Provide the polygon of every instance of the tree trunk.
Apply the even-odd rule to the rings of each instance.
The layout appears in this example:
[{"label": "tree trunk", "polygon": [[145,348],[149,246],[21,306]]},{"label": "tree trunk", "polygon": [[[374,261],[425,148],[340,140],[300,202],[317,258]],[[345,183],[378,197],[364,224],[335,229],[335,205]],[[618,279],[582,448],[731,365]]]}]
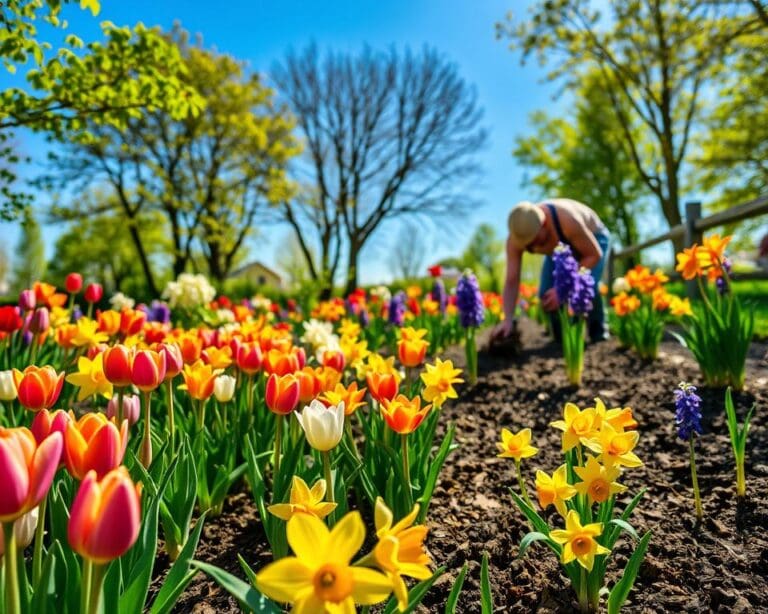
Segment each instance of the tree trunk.
[{"label": "tree trunk", "polygon": [[345,292],[345,296],[348,296],[356,290],[358,286],[358,263],[361,246],[356,241],[350,243],[347,276]]},{"label": "tree trunk", "polygon": [[134,243],[145,278],[147,285],[148,293],[155,297],[160,294],[156,285],[150,263],[137,228],[136,228],[135,224],[129,223],[128,227],[129,233]]}]

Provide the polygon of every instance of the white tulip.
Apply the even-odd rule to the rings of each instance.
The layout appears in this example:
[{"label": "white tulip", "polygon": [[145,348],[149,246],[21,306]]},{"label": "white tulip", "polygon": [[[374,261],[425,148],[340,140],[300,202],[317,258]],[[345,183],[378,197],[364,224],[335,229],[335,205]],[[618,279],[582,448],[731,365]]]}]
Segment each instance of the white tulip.
[{"label": "white tulip", "polygon": [[0,401],[14,401],[17,397],[17,390],[13,378],[13,374],[12,370],[6,370],[4,371],[0,371]]},{"label": "white tulip", "polygon": [[[27,547],[33,540],[37,526],[39,513],[39,508],[36,507],[31,510],[16,520],[14,524],[14,530],[17,546],[21,550]],[[4,535],[0,531],[0,556],[4,555]]]},{"label": "white tulip", "polygon": [[626,277],[619,277],[614,280],[612,286],[612,294],[619,294],[623,292],[629,292],[630,288],[629,284],[625,278]]},{"label": "white tulip", "polygon": [[228,375],[219,375],[214,382],[214,394],[217,400],[222,403],[225,403],[231,400],[234,395],[235,389],[236,378]]},{"label": "white tulip", "polygon": [[308,442],[315,449],[322,452],[330,451],[338,445],[342,437],[344,429],[345,406],[343,401],[338,404],[327,407],[320,401],[315,399],[300,412],[295,413],[296,417],[305,433]]}]

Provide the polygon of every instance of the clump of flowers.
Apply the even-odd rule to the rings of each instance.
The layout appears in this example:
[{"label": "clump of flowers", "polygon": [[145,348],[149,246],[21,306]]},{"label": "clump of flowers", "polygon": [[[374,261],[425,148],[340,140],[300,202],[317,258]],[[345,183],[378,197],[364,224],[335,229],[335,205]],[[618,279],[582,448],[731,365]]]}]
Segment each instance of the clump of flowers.
[{"label": "clump of flowers", "polygon": [[[732,264],[724,253],[732,237],[715,234],[703,239],[701,247],[696,243],[677,255],[677,269],[685,280],[696,280],[702,304],[684,322],[684,340],[696,359],[706,383],[712,387],[729,386],[741,391],[745,381],[745,366],[747,354],[754,330],[754,311],[743,306],[736,295],[732,292],[729,273]],[[715,286],[715,291],[710,290],[712,282]]]},{"label": "clump of flowers", "polygon": [[466,271],[458,281],[456,289],[456,305],[459,311],[460,322],[465,331],[465,347],[469,377],[471,383],[475,383],[477,379],[477,350],[475,337],[476,329],[483,323],[485,310],[483,299],[476,276],[471,271]]},{"label": "clump of flowers", "polygon": [[[511,490],[513,500],[529,521],[532,531],[523,537],[520,546],[520,557],[533,542],[542,541],[557,555],[578,596],[580,610],[585,613],[599,611],[601,595],[607,595],[607,611],[618,612],[630,591],[651,537],[650,531],[640,539],[619,581],[609,589],[605,585],[605,576],[608,562],[617,540],[623,531],[638,539],[636,532],[627,522],[643,493],[638,493],[619,514],[617,499],[627,488],[619,482],[624,469],[643,465],[634,451],[639,439],[631,409],[619,407],[609,409],[598,397],[593,407],[582,409],[572,403],[566,403],[562,419],[550,424],[562,432],[562,450],[565,461],[551,474],[537,469],[535,482],[538,500],[542,513],[538,513],[527,497],[524,478],[520,477],[521,496]],[[515,459],[519,471],[519,459],[534,455],[536,449],[530,446],[530,431],[525,429],[516,435],[502,431],[503,442],[497,445],[503,454]],[[551,505],[556,511],[547,518],[545,513]]]},{"label": "clump of flowers", "polygon": [[181,273],[176,280],[168,282],[161,296],[167,300],[171,308],[177,307],[190,310],[195,308],[204,306],[211,302],[216,296],[216,291],[205,276],[200,274]]},{"label": "clump of flowers", "polygon": [[689,443],[691,476],[694,494],[696,514],[697,521],[701,521],[703,517],[703,512],[695,462],[694,433],[702,434],[701,419],[701,405],[702,399],[696,393],[696,387],[682,381],[674,392],[675,404],[675,421],[679,438]]}]

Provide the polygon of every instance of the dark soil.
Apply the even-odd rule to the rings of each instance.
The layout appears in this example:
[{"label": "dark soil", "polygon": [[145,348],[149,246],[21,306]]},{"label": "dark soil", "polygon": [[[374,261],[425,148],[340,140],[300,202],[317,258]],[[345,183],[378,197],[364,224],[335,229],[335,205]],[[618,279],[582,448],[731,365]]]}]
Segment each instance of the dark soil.
[{"label": "dark soil", "polygon": [[[625,610],[635,612],[768,612],[768,430],[765,417],[768,409],[768,367],[764,361],[765,345],[754,346],[749,363],[747,391],[733,395],[739,417],[756,401],[758,406],[748,440],[747,459],[748,500],[736,501],[733,456],[724,417],[724,390],[699,388],[704,401],[704,434],[697,442],[697,463],[706,519],[699,527],[695,524],[687,444],[676,437],[672,391],[681,380],[697,384],[698,366],[674,342],[665,342],[657,362],[646,364],[611,340],[587,347],[582,388],[567,386],[558,347],[547,340],[535,324],[524,322],[522,334],[526,351],[518,357],[500,358],[481,353],[479,383],[464,389],[459,400],[444,409],[445,419],[456,421],[459,448],[448,460],[430,509],[428,546],[435,563],[449,569],[424,600],[429,612],[441,612],[455,577],[466,561],[470,570],[456,611],[479,612],[480,561],[484,552],[488,552],[496,612],[572,611],[576,599],[554,555],[546,547],[534,544],[523,559],[518,559],[518,543],[529,528],[509,496],[509,487],[517,488],[513,461],[496,458],[495,442],[503,425],[515,431],[530,426],[539,454],[523,466],[531,493],[536,468],[552,472],[561,462],[560,433],[548,425],[560,417],[564,403],[569,400],[584,408],[599,396],[610,406],[631,406],[639,423],[640,439],[636,452],[646,465],[625,471],[621,481],[629,487],[622,503],[642,488],[648,488],[631,521],[639,532],[654,531],[650,546]],[[221,517],[208,521],[196,557],[243,577],[236,558],[238,552],[257,569],[270,559],[250,496],[241,493],[231,499]],[[201,574],[180,599],[176,612],[237,612],[237,603]],[[616,580],[634,546],[621,538],[609,564],[609,584]]]}]

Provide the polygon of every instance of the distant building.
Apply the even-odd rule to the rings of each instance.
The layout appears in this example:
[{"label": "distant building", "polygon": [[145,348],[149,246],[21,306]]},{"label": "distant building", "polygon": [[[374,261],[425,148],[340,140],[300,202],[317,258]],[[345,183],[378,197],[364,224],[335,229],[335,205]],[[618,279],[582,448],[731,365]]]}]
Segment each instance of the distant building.
[{"label": "distant building", "polygon": [[282,289],[283,285],[282,277],[277,273],[260,262],[255,261],[238,268],[229,274],[228,279],[237,280],[245,280],[254,286],[265,287],[270,287],[278,289]]}]

